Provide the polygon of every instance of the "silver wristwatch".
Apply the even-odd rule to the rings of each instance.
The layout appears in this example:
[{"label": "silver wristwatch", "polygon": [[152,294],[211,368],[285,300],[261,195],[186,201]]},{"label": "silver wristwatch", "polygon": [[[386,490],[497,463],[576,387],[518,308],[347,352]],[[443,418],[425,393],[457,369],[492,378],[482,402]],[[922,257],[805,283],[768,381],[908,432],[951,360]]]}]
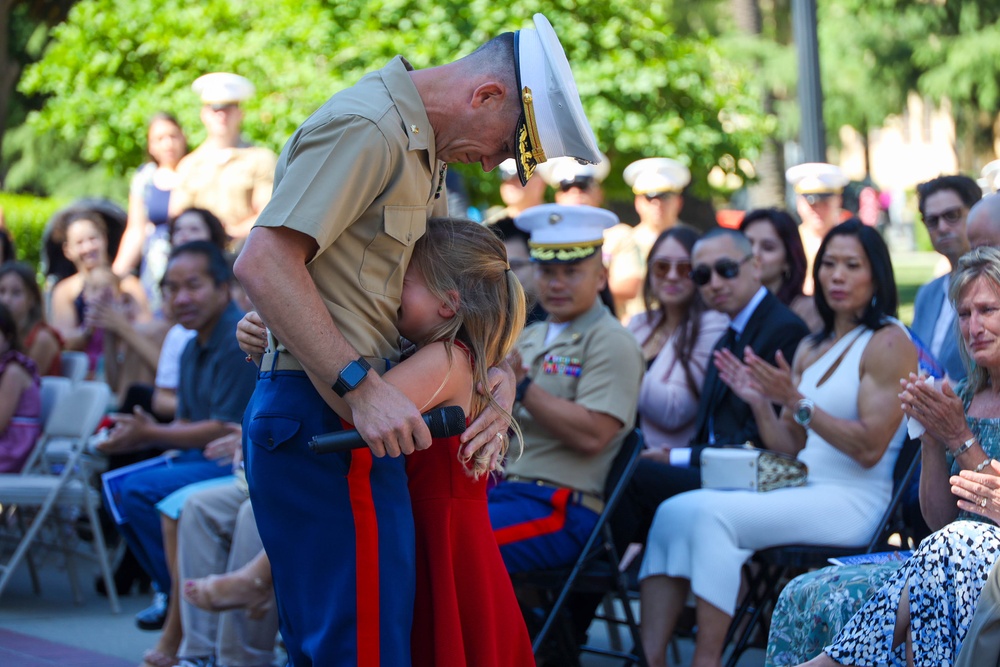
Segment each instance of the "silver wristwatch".
[{"label": "silver wristwatch", "polygon": [[796,404],[793,414],[793,418],[795,422],[804,428],[808,428],[814,414],[814,409],[815,405],[814,401],[808,398],[801,398]]}]

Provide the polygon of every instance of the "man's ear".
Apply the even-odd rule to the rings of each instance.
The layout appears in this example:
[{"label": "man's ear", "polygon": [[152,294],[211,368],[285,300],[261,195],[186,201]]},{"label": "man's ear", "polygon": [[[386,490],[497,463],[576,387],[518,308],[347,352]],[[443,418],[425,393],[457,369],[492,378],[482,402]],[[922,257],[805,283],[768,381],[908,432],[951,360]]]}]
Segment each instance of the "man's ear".
[{"label": "man's ear", "polygon": [[506,88],[503,84],[493,81],[487,81],[476,88],[473,92],[471,103],[474,108],[484,104],[490,104],[503,103],[506,95]]},{"label": "man's ear", "polygon": [[446,293],[447,300],[440,303],[438,314],[444,318],[451,318],[458,312],[460,304],[460,296],[457,290],[448,290]]}]

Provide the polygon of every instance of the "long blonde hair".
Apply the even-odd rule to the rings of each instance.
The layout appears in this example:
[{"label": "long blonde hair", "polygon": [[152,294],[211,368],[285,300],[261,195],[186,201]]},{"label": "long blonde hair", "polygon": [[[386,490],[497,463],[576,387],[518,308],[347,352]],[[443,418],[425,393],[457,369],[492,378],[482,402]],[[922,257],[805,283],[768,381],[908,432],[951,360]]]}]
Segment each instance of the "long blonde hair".
[{"label": "long blonde hair", "polygon": [[[415,244],[411,260],[423,275],[427,288],[435,297],[447,302],[457,293],[456,314],[433,330],[427,340],[444,342],[450,359],[454,343],[458,341],[467,348],[471,357],[474,386],[489,387],[487,373],[489,368],[499,365],[512,350],[524,326],[526,310],[525,296],[522,286],[510,268],[504,244],[492,231],[470,220],[451,218],[433,218],[427,221],[427,231]],[[469,418],[473,419],[489,405],[506,416],[516,431],[517,426],[510,414],[499,405],[488,391],[484,394],[473,389]]]},{"label": "long blonde hair", "polygon": [[[961,257],[949,285],[949,298],[953,307],[957,312],[959,299],[963,291],[977,279],[982,277],[991,282],[994,289],[1000,292],[1000,250],[986,245],[972,250]],[[960,336],[960,355],[968,370],[966,389],[969,397],[990,386],[990,377],[987,369],[981,367],[972,360],[965,340]],[[959,326],[956,318],[955,327]]]}]

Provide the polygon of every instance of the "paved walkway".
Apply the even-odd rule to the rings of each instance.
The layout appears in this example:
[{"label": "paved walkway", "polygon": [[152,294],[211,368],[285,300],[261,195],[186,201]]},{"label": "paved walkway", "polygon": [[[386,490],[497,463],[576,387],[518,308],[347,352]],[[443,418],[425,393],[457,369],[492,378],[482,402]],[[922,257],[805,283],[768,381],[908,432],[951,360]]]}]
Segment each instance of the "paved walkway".
[{"label": "paved walkway", "polygon": [[[133,615],[151,603],[149,595],[130,595],[121,597],[122,614],[113,614],[106,599],[97,595],[93,585],[93,575],[87,566],[80,567],[85,597],[84,605],[74,604],[67,574],[57,563],[46,562],[40,570],[42,593],[39,597],[32,592],[26,567],[19,569],[8,588],[0,598],[0,667],[134,667],[140,664],[143,652],[154,645],[158,633],[141,631],[135,625]],[[763,651],[750,649],[740,660],[739,667],[760,667],[763,663]],[[621,662],[595,656],[583,656],[583,667],[617,667]],[[605,624],[596,623],[591,629],[593,643],[608,646]],[[682,640],[679,644],[682,665],[689,664],[693,648],[690,640]]]}]

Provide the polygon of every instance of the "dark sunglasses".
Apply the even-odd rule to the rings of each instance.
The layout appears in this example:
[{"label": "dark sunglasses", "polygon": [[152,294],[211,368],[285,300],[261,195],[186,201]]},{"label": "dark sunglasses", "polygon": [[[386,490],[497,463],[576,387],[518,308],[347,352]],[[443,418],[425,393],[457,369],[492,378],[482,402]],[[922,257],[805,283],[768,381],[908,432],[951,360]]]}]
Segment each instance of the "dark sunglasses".
[{"label": "dark sunglasses", "polygon": [[809,205],[815,205],[821,202],[831,199],[834,195],[833,193],[812,193],[803,195],[803,196]]},{"label": "dark sunglasses", "polygon": [[567,192],[574,188],[578,188],[582,190],[588,190],[593,184],[595,180],[591,177],[581,177],[568,181],[560,181],[559,188],[561,192]]},{"label": "dark sunglasses", "polygon": [[940,214],[924,216],[924,221],[927,228],[932,230],[938,227],[941,221],[947,222],[949,225],[953,225],[963,218],[963,207],[959,206],[942,212]]},{"label": "dark sunglasses", "polygon": [[668,192],[660,192],[658,193],[647,193],[643,195],[646,200],[650,202],[658,200],[661,201],[665,201],[674,195],[676,193]]},{"label": "dark sunglasses", "polygon": [[739,261],[728,258],[724,258],[715,262],[714,267],[706,264],[699,265],[691,271],[690,277],[695,284],[699,286],[704,286],[710,282],[713,268],[716,273],[723,279],[732,279],[738,276],[740,271],[740,266],[753,257],[751,253]]},{"label": "dark sunglasses", "polygon": [[686,278],[690,277],[692,266],[690,260],[655,259],[650,266],[650,270],[653,276],[658,279],[665,280],[669,275],[672,268],[680,278]]}]

